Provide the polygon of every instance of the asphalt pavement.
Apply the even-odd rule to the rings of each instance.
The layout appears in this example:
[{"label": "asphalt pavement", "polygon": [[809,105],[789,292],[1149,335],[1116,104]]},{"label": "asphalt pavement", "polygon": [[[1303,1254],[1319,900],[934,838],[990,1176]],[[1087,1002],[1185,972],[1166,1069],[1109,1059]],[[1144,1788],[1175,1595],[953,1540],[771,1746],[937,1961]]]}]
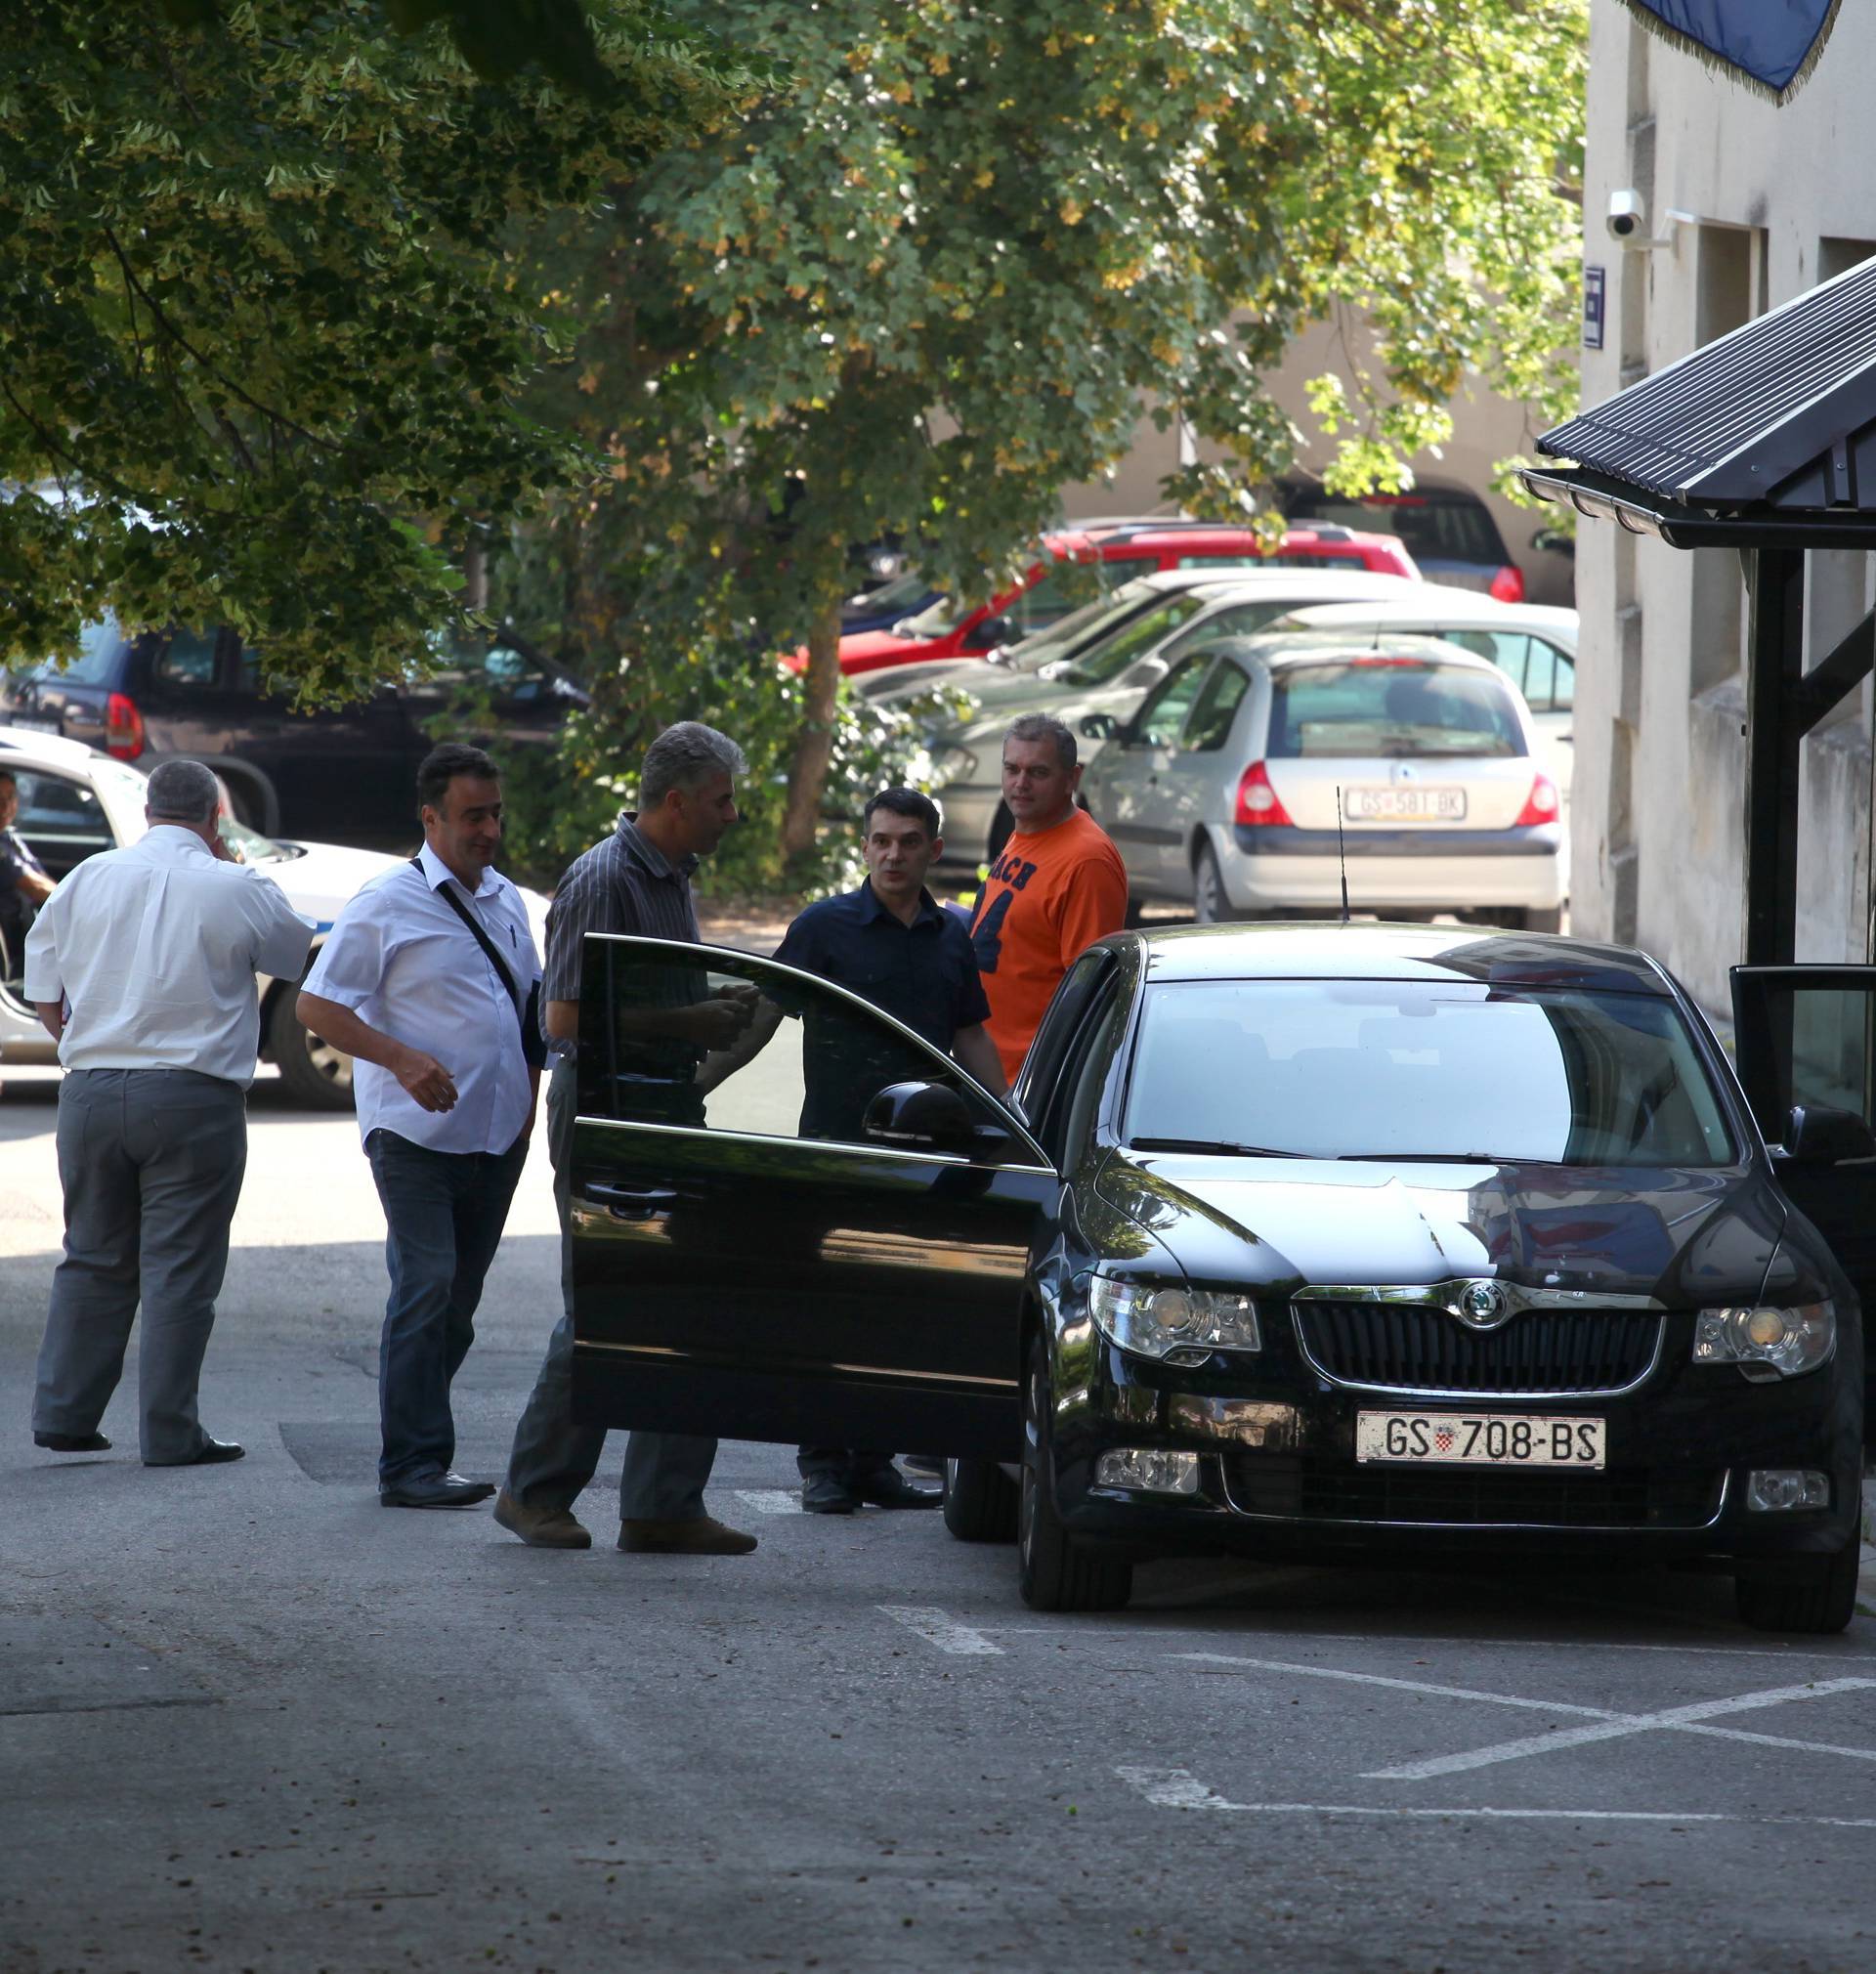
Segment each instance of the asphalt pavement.
[{"label": "asphalt pavement", "polygon": [[[1167,1565],[1141,1570],[1134,1609],[1099,1618],[1044,1619],[1020,1605],[1011,1550],[953,1543],[935,1514],[801,1515],[788,1449],[725,1444],[711,1506],[762,1538],[748,1559],[628,1558],[611,1547],[618,1443],[582,1508],[597,1546],[573,1556],[524,1549],[486,1513],[383,1511],[372,1488],[382,1223],[351,1121],[293,1113],[269,1076],[255,1087],[249,1175],[203,1392],[203,1422],[250,1450],[229,1468],[144,1471],[127,1389],[107,1417],[111,1453],[61,1460],[31,1447],[26,1399],[59,1231],[52,1074],[21,1072],[0,1097],[0,1485],[6,1506],[0,1629],[0,1966],[9,1974],[134,1970],[853,1970],[1220,1968],[1863,1970],[1876,1944],[1876,1616],[1838,1639],[1781,1642],[1738,1627],[1724,1578]],[[494,1477],[556,1308],[556,1240],[543,1153],[535,1153],[458,1388],[459,1466]]]}]

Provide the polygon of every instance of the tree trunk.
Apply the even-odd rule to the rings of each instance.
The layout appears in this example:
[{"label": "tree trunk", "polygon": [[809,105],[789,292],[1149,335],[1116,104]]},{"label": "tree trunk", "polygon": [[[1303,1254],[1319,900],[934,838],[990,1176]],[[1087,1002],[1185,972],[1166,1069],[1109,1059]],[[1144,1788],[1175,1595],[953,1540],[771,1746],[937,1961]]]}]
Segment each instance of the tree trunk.
[{"label": "tree trunk", "polygon": [[781,849],[786,865],[795,866],[805,861],[815,844],[821,802],[831,759],[834,712],[840,677],[838,647],[840,632],[840,600],[836,594],[819,609],[810,628],[802,721],[790,762],[788,798],[781,830]]}]

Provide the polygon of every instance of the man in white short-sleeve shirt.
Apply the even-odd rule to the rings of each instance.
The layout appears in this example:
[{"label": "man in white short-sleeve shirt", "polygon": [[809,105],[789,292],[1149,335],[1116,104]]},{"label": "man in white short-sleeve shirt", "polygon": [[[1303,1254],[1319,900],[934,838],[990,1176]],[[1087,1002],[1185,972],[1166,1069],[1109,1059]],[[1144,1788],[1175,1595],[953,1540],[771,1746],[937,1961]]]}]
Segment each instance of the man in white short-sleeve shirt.
[{"label": "man in white short-sleeve shirt", "polygon": [[97,1428],[119,1378],[131,1326],[142,1302],[139,1376],[141,1455],[147,1465],[207,1464],[240,1458],[243,1447],[206,1435],[197,1419],[197,1389],[245,1164],[245,1090],[253,1076],[260,1035],[256,972],[297,980],[313,935],[270,877],[230,860],[218,832],[219,784],[203,764],[178,758],[161,763],[148,781],[148,835],[135,844],[85,860],[53,890],[26,937],[24,991],[57,1043],[64,1067],[56,1143],[67,1224],[38,1366],[32,1420],[36,1444],[61,1453],[104,1450],[109,1443]]},{"label": "man in white short-sleeve shirt", "polygon": [[387,1219],[390,1290],[380,1347],[380,1501],[389,1507],[434,1508],[467,1506],[491,1495],[494,1486],[455,1475],[450,1385],[473,1341],[473,1318],[527,1154],[545,1050],[538,1024],[539,963],[521,894],[491,867],[500,844],[502,805],[498,770],[482,750],[453,744],[434,749],[418,770],[418,798],[425,842],[417,858],[369,881],[341,913],[297,1002],[304,1026],[355,1058],[354,1086],[360,1129]]}]

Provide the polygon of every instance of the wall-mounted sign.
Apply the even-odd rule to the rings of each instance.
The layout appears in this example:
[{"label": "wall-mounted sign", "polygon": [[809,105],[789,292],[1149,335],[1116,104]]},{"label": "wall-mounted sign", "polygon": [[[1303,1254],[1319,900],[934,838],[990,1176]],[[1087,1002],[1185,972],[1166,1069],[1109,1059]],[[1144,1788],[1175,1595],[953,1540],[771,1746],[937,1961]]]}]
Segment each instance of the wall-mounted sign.
[{"label": "wall-mounted sign", "polygon": [[1586,267],[1584,271],[1582,341],[1585,348],[1602,349],[1604,341],[1605,300],[1605,270],[1600,267]]}]

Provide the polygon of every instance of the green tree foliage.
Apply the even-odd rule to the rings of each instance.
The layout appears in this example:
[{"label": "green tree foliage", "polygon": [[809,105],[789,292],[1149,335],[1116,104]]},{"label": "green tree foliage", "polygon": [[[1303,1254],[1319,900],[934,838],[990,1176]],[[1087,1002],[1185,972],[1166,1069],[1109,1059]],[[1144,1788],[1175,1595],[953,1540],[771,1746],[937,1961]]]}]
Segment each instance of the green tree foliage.
[{"label": "green tree foliage", "polygon": [[1568,386],[1579,213],[1558,193],[1580,148],[1585,0],[863,0],[810,9],[777,0],[687,4],[678,10],[771,57],[783,77],[748,116],[662,152],[603,210],[538,240],[539,286],[563,296],[581,333],[541,410],[609,461],[605,483],[559,502],[530,594],[571,644],[602,662],[596,734],[626,754],[663,718],[745,698],[751,673],[776,692],[765,652],[805,641],[806,680],[769,702],[792,731],[775,856],[797,861],[812,850],[829,762],[841,743],[834,646],[846,544],[893,530],[916,538],[930,573],[974,598],[1027,557],[1064,484],[1093,478],[1126,448],[1143,407],[1194,428],[1209,460],[1167,483],[1167,494],[1203,510],[1247,513],[1298,442],[1263,384],[1297,327],[1345,303],[1374,324],[1376,361],[1320,400],[1339,431],[1339,480],[1386,478],[1448,429],[1443,406],[1473,372],[1523,399],[1560,407]]},{"label": "green tree foliage", "polygon": [[128,622],[231,622],[308,695],[354,694],[405,667],[451,608],[455,558],[471,531],[586,471],[573,436],[519,415],[515,399],[553,350],[554,310],[502,261],[502,242],[519,219],[590,204],[661,147],[727,114],[749,78],[701,27],[675,27],[651,0],[610,0],[589,10],[602,81],[571,90],[534,71],[497,84],[477,71],[503,68],[502,42],[478,43],[473,0],[179,1],[173,12],[74,0],[11,0],[0,65],[0,661],[68,650],[74,624],[109,605]]}]

